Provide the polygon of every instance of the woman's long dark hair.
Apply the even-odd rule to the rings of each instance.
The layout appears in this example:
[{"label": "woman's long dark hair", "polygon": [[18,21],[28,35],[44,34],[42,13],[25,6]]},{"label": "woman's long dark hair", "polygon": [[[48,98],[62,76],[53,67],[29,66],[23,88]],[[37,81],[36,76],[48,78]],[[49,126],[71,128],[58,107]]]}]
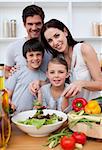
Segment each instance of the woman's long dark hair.
[{"label": "woman's long dark hair", "polygon": [[[53,27],[63,31],[63,33],[65,28],[68,34],[67,39],[68,45],[74,47],[74,45],[75,45],[80,42],[77,42],[79,41],[74,40],[69,30],[63,23],[56,19],[52,19],[50,20],[44,24],[42,29],[41,32],[41,40],[46,50],[48,51],[55,57],[60,53],[55,50],[50,46],[45,38],[44,34],[47,29]],[[82,40],[81,42],[83,42]]]}]

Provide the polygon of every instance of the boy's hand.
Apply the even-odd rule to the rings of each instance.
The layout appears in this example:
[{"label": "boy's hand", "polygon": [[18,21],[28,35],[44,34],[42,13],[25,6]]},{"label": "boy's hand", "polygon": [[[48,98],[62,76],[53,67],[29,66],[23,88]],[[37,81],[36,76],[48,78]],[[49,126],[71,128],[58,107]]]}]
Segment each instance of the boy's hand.
[{"label": "boy's hand", "polygon": [[12,114],[16,111],[16,108],[14,104],[13,104],[11,100],[9,100],[9,113]]},{"label": "boy's hand", "polygon": [[40,88],[40,80],[35,80],[37,81],[32,81],[29,85],[29,89],[32,95],[37,96],[38,94],[38,92]]}]

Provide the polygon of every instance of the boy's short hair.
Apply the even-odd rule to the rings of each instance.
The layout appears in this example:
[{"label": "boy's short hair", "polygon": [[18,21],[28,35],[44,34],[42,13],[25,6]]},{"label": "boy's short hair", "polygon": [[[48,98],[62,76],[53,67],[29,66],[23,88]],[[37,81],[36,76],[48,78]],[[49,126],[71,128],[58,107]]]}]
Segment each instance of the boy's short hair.
[{"label": "boy's short hair", "polygon": [[44,54],[44,48],[41,42],[36,38],[32,38],[32,39],[26,41],[23,45],[23,55],[26,59],[26,56],[27,52],[33,52],[38,51],[42,52],[43,56]]},{"label": "boy's short hair", "polygon": [[45,15],[43,9],[41,7],[34,5],[30,5],[28,6],[23,9],[22,16],[23,22],[26,23],[26,19],[27,17],[32,16],[33,17],[35,15],[39,15],[41,17],[43,24],[44,22]]}]

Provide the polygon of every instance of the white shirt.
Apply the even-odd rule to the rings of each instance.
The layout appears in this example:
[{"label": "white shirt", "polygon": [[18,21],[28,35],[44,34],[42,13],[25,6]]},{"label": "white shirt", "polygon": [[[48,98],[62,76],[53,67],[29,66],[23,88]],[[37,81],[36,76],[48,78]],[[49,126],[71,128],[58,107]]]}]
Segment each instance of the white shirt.
[{"label": "white shirt", "polygon": [[[75,45],[73,49],[72,61],[71,66],[71,71],[70,78],[71,82],[78,80],[85,80],[90,81],[92,80],[91,75],[87,66],[83,58],[81,51],[81,44],[83,43],[79,43]],[[81,92],[76,96],[78,97],[82,97],[88,100],[90,100],[100,96],[100,92],[98,91],[90,91],[83,88]]]}]

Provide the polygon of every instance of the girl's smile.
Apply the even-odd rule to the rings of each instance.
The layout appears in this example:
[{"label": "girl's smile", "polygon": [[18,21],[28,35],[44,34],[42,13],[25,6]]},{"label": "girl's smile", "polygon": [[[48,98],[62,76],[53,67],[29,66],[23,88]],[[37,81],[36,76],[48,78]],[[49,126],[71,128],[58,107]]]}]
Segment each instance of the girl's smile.
[{"label": "girl's smile", "polygon": [[51,62],[48,64],[48,67],[47,76],[50,81],[52,85],[58,87],[59,86],[63,86],[67,77],[67,71],[65,66],[61,64],[55,63],[57,64],[55,64]]}]

